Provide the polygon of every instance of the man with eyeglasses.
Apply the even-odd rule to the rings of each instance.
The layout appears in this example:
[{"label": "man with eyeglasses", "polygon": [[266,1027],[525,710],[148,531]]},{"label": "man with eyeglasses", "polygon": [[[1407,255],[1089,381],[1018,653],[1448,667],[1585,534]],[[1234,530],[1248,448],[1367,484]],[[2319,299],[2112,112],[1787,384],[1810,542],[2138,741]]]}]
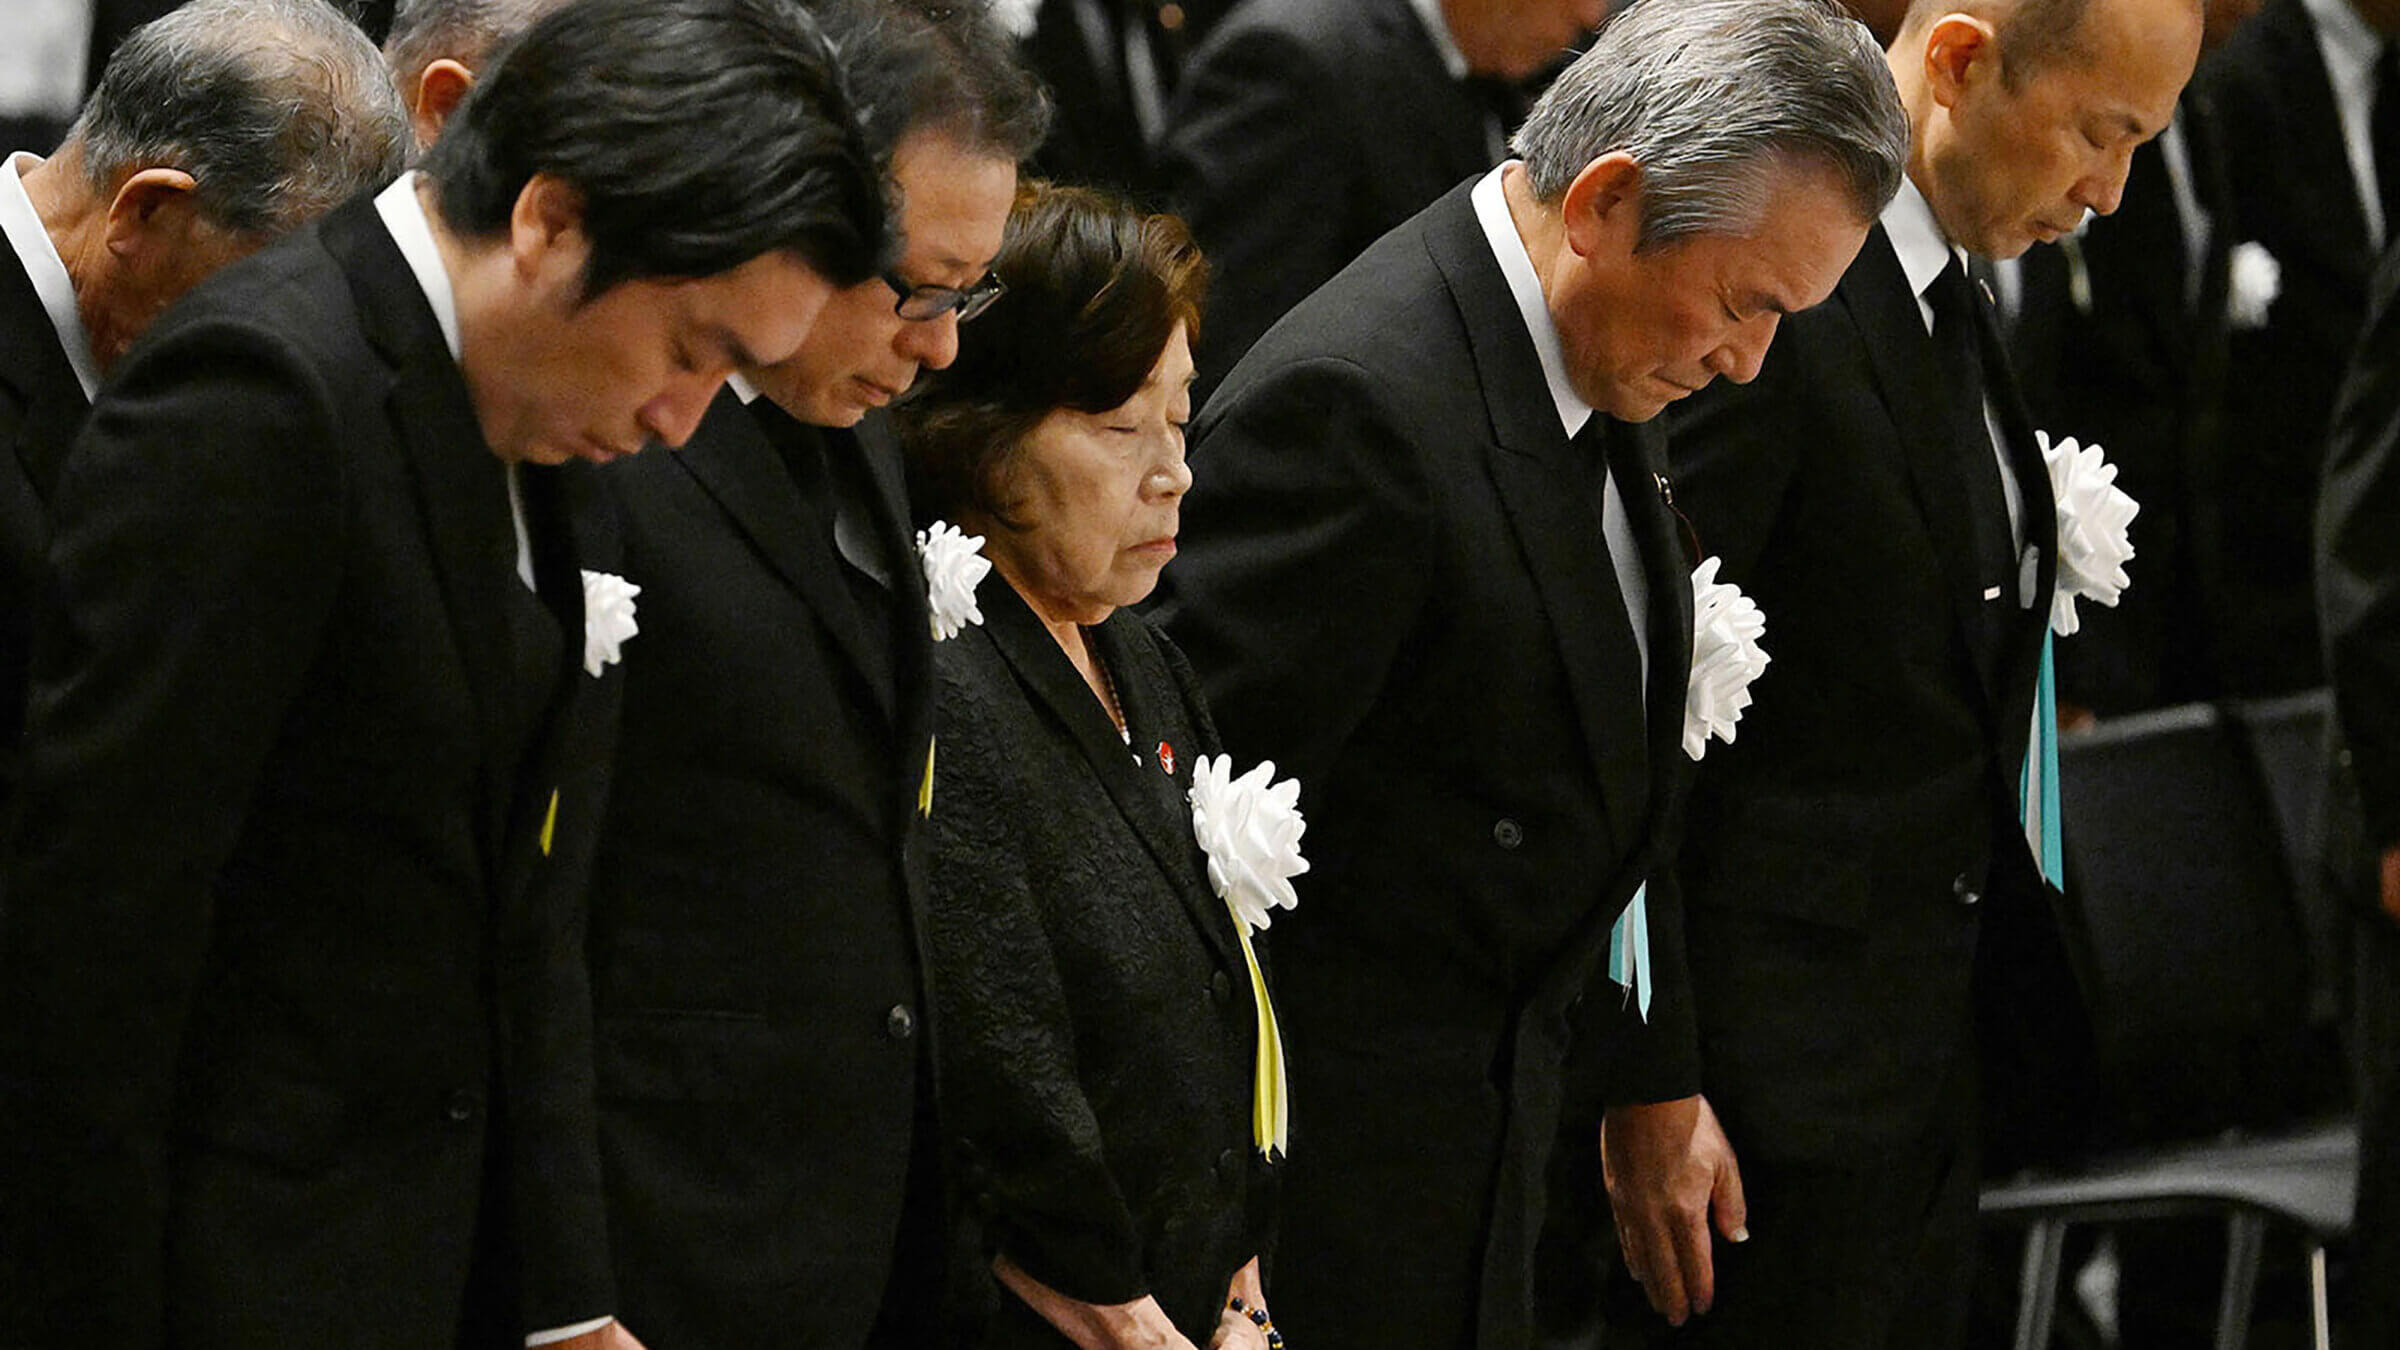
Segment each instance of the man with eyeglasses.
[{"label": "man with eyeglasses", "polygon": [[1018,161],[1041,142],[1048,105],[979,8],[910,0],[819,0],[811,5],[838,43],[876,150],[886,152],[905,241],[888,272],[835,294],[795,357],[739,374],[680,452],[631,459],[608,470],[642,634],[629,652],[612,798],[595,866],[589,956],[596,1008],[601,1138],[619,1313],[657,1344],[704,1350],[747,1350],[758,1345],[915,1346],[936,1343],[943,1230],[930,1096],[928,1002],[919,960],[922,803],[932,766],[929,616],[897,457],[880,408],[957,353],[957,328],[999,293],[989,274],[1015,191]]}]

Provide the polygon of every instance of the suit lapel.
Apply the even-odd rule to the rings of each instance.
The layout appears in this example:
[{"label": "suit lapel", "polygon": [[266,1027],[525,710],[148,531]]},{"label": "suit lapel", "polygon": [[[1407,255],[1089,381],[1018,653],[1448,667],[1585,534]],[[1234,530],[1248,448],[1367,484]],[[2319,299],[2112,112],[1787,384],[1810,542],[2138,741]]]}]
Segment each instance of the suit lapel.
[{"label": "suit lapel", "polygon": [[[1001,578],[979,591],[985,616],[983,630],[1039,709],[1067,729],[1111,800],[1185,900],[1186,907],[1222,961],[1237,969],[1241,962],[1227,915],[1222,923],[1208,910],[1225,911],[1200,880],[1192,855],[1197,848],[1186,820],[1169,816],[1129,762],[1138,755],[1120,737],[1098,699],[1021,596]],[[1086,631],[1115,678],[1131,726],[1142,704],[1140,690],[1154,674],[1127,655],[1130,646],[1104,625]],[[1157,709],[1141,710],[1146,724],[1157,725]],[[1195,894],[1212,896],[1211,907],[1198,905]]]},{"label": "suit lapel", "polygon": [[747,408],[729,391],[721,395],[708,413],[704,432],[675,454],[678,461],[720,505],[769,565],[803,599],[868,686],[887,718],[895,713],[893,689],[874,673],[885,667],[864,646],[874,638],[860,622],[857,605],[833,567],[841,565],[830,541],[820,550],[811,538],[819,521],[836,513],[832,503],[807,504],[766,428],[770,425],[797,441],[820,436],[819,429],[800,424],[763,399]]},{"label": "suit lapel", "polygon": [[904,737],[912,743],[930,729],[930,699],[915,696],[930,686],[933,645],[930,634],[930,605],[922,568],[917,556],[902,458],[885,413],[871,412],[854,430],[849,450],[861,458],[873,493],[865,513],[890,575],[886,583],[897,611],[897,676]]},{"label": "suit lapel", "polygon": [[1648,749],[1652,777],[1651,814],[1652,829],[1670,816],[1678,793],[1671,788],[1683,777],[1674,771],[1689,763],[1681,748],[1695,625],[1690,573],[1698,564],[1672,506],[1665,432],[1659,419],[1628,429],[1635,460],[1617,471],[1616,483],[1625,501],[1647,575],[1649,600]]},{"label": "suit lapel", "polygon": [[2315,28],[2302,3],[2268,6],[2249,22],[2259,25],[2274,72],[2271,83],[2285,101],[2293,133],[2274,148],[2287,161],[2280,171],[2260,179],[2256,186],[2272,185],[2275,191],[2297,190],[2316,199],[2312,203],[2281,203],[2267,218],[2290,220],[2300,232],[2316,237],[2325,257],[2364,286],[2373,258],[2356,180],[2348,160],[2343,128]]},{"label": "suit lapel", "polygon": [[[1950,398],[1915,296],[1880,224],[1871,231],[1859,257],[1836,288],[1835,299],[1851,317],[1881,399],[1903,451],[1925,533],[1940,561],[1961,641],[1970,653],[1977,651],[1982,600],[1969,499],[1952,430],[1955,419],[1945,414]],[[1971,660],[1989,702],[1997,697],[1981,660]]]},{"label": "suit lapel", "polygon": [[429,536],[459,657],[481,722],[495,816],[505,810],[515,766],[492,761],[493,748],[505,742],[506,686],[512,680],[505,587],[521,584],[515,574],[515,539],[503,465],[486,443],[463,376],[448,350],[432,310],[369,200],[361,198],[333,213],[322,226],[322,240],[348,276],[367,338],[388,363],[390,387],[386,401]]},{"label": "suit lapel", "polygon": [[1648,794],[1639,692],[1612,675],[1601,624],[1625,626],[1625,608],[1608,561],[1599,507],[1599,476],[1591,455],[1567,442],[1530,336],[1462,184],[1426,214],[1426,243],[1460,311],[1477,380],[1495,438],[1485,451],[1497,492],[1513,525],[1518,547],[1543,602],[1620,850],[1630,850],[1639,838]]},{"label": "suit lapel", "polygon": [[13,390],[23,411],[10,434],[8,447],[42,503],[50,500],[63,461],[89,409],[74,369],[59,346],[56,332],[22,268],[12,255],[0,256],[0,381]]}]

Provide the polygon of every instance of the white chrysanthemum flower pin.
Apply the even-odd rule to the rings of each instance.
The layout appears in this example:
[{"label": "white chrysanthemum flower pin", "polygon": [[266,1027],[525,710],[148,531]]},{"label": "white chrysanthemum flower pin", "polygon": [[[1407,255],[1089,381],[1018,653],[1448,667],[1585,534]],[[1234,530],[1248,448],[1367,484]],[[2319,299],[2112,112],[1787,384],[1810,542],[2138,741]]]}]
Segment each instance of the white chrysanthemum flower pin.
[{"label": "white chrysanthemum flower pin", "polygon": [[928,592],[932,638],[939,643],[957,635],[965,626],[984,622],[974,592],[991,570],[992,563],[981,554],[984,537],[966,535],[956,527],[937,520],[928,529],[917,532],[916,542]]},{"label": "white chrysanthemum flower pin", "polygon": [[1734,585],[1716,580],[1723,561],[1712,555],[1691,574],[1694,593],[1694,638],[1682,746],[1691,760],[1701,760],[1710,735],[1731,744],[1739,718],[1752,701],[1748,688],[1772,660],[1759,644],[1766,624],[1760,607]]},{"label": "white chrysanthemum flower pin", "polygon": [[583,667],[592,678],[601,676],[606,665],[620,661],[623,642],[638,634],[635,599],[643,589],[616,574],[586,570],[581,571],[585,608]]},{"label": "white chrysanthemum flower pin", "polygon": [[2113,608],[2130,582],[2125,565],[2134,555],[2128,529],[2140,506],[2116,485],[2117,467],[2107,462],[2099,446],[2080,447],[2072,436],[2053,443],[2045,432],[2037,432],[2037,442],[2049,474],[2056,507],[2058,566],[2050,618],[2051,629],[2059,636],[2073,635],[2080,625],[2074,604],[2079,596]]},{"label": "white chrysanthemum flower pin", "polygon": [[2244,241],[2230,251],[2228,262],[2227,321],[2235,329],[2255,329],[2265,326],[2271,306],[2280,294],[2282,271],[2280,263],[2264,245],[2256,241]]},{"label": "white chrysanthemum flower pin", "polygon": [[1273,908],[1292,908],[1298,900],[1290,879],[1309,870],[1299,848],[1306,821],[1297,806],[1300,788],[1297,778],[1271,784],[1275,764],[1265,760],[1237,779],[1232,773],[1230,756],[1200,757],[1194,764],[1189,795],[1195,835],[1207,859],[1207,876],[1214,891],[1229,905],[1247,932],[1268,928]]}]

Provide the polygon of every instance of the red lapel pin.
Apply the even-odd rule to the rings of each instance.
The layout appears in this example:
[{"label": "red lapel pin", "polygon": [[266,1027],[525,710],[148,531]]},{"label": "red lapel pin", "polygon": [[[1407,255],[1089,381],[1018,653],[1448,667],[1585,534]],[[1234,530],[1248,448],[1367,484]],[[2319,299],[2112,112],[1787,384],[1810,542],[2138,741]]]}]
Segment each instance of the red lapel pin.
[{"label": "red lapel pin", "polygon": [[1175,753],[1171,744],[1163,740],[1158,743],[1157,752],[1162,769],[1171,777],[1175,771]]}]

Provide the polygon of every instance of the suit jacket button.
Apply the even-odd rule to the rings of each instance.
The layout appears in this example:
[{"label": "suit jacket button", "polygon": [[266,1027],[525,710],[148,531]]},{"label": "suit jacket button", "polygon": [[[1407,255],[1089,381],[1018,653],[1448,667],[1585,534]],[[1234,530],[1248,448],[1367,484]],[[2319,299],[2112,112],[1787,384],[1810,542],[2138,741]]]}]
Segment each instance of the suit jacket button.
[{"label": "suit jacket button", "polygon": [[1522,844],[1524,835],[1521,825],[1511,818],[1501,818],[1493,827],[1492,834],[1495,843],[1504,850],[1514,850]]},{"label": "suit jacket button", "polygon": [[1980,902],[1981,896],[1979,891],[1970,884],[1969,879],[1965,874],[1961,874],[1953,881],[1953,894],[1962,905],[1972,906]]},{"label": "suit jacket button", "polygon": [[896,1041],[905,1041],[913,1036],[916,1020],[912,1011],[906,1005],[895,1005],[888,1012],[886,1022],[887,1036]]},{"label": "suit jacket button", "polygon": [[1233,991],[1232,980],[1226,972],[1219,970],[1212,975],[1210,992],[1214,1001],[1221,1006],[1231,1004]]},{"label": "suit jacket button", "polygon": [[445,1115],[451,1122],[463,1124],[473,1119],[476,1113],[477,1099],[473,1092],[462,1089],[451,1092],[446,1102]]}]

